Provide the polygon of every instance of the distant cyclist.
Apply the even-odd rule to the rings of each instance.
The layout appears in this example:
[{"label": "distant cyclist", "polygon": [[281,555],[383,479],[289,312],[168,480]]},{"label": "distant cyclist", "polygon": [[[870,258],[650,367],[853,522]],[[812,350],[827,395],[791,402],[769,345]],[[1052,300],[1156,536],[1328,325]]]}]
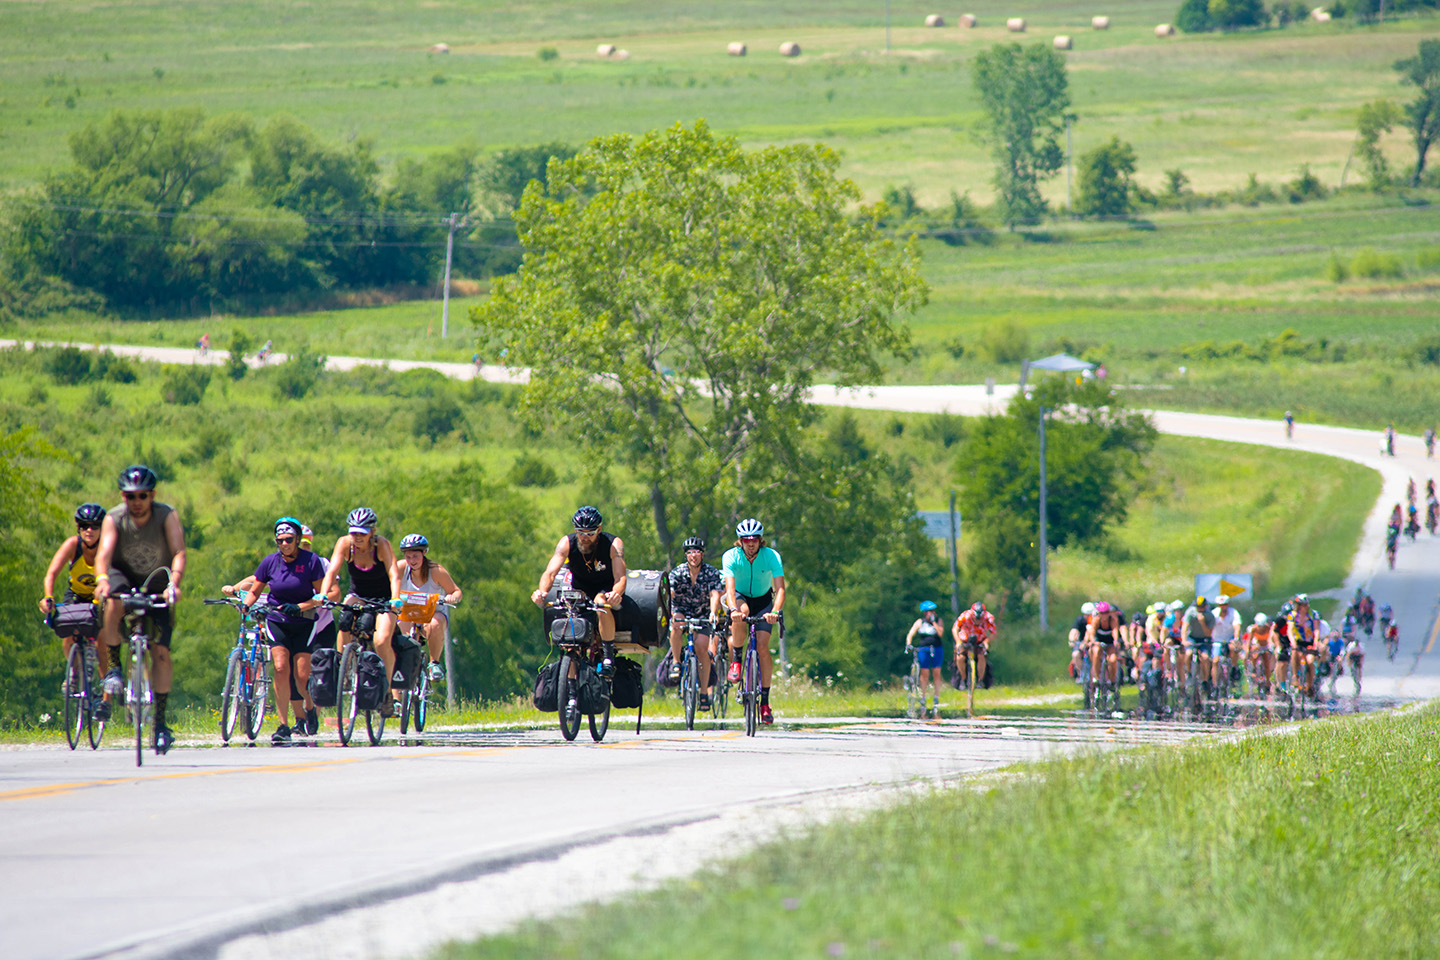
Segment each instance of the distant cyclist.
[{"label": "distant cyclist", "polygon": [[1288,618],[1289,624],[1288,634],[1291,647],[1291,666],[1292,682],[1297,685],[1302,693],[1314,694],[1316,660],[1318,652],[1317,645],[1327,631],[1322,619],[1312,613],[1308,596],[1302,593],[1292,598],[1293,609]]},{"label": "distant cyclist", "polygon": [[1103,664],[1106,676],[1111,683],[1119,683],[1119,655],[1123,626],[1119,613],[1107,601],[1098,601],[1095,607],[1095,613],[1089,625],[1086,638],[1090,652],[1092,676],[1098,677]]},{"label": "distant cyclist", "polygon": [[923,707],[925,681],[929,676],[933,700],[931,714],[934,719],[940,719],[939,696],[942,680],[943,644],[943,630],[936,603],[926,600],[919,605],[920,616],[912,625],[906,637],[906,648],[914,648],[914,655],[920,669],[919,691]]},{"label": "distant cyclist", "polygon": [[[965,654],[967,649],[972,649],[976,656],[976,675],[973,681],[977,687],[982,685],[985,676],[989,646],[997,631],[996,619],[986,609],[983,601],[976,601],[969,609],[962,612],[952,626],[952,634],[955,644],[955,657],[957,676],[965,677]],[[1099,607],[1097,603],[1097,617]]]},{"label": "distant cyclist", "polygon": [[[445,604],[458,604],[462,598],[462,592],[446,568],[428,557],[429,541],[423,534],[412,533],[403,537],[400,542],[402,557],[396,564],[401,593],[419,593],[438,596]],[[431,621],[422,625],[427,648],[429,677],[434,682],[445,677],[441,661],[449,625],[449,615],[447,609],[438,606]]]},{"label": "distant cyclist", "polygon": [[1239,652],[1239,642],[1241,638],[1242,623],[1238,612],[1230,606],[1230,597],[1221,593],[1216,599],[1215,619],[1211,633],[1211,682],[1218,685],[1224,671],[1231,669]]},{"label": "distant cyclist", "polygon": [[[315,621],[314,610],[320,602],[312,598],[321,591],[326,573],[320,558],[300,545],[301,522],[285,515],[275,521],[273,532],[277,550],[261,560],[251,580],[244,602],[247,609],[257,602],[264,587],[269,587],[269,606],[264,625],[274,671],[273,691],[279,725],[271,737],[274,744],[289,742],[293,733],[289,720],[292,692],[306,689],[310,675],[311,657],[310,643]],[[296,725],[309,732],[309,718],[296,715]]]},{"label": "distant cyclist", "polygon": [[1183,678],[1190,669],[1196,670],[1208,682],[1210,661],[1211,637],[1215,622],[1215,614],[1209,607],[1207,597],[1199,595],[1190,607],[1186,608],[1181,619],[1186,645],[1182,652],[1180,671]]},{"label": "distant cyclist", "polygon": [[748,626],[743,622],[746,617],[763,616],[765,623],[756,626],[756,640],[760,671],[761,695],[760,721],[766,724],[774,723],[769,698],[773,668],[769,644],[771,630],[765,628],[778,622],[786,597],[783,563],[778,552],[766,545],[763,526],[756,518],[746,518],[736,526],[737,543],[723,555],[721,568],[725,591],[725,602],[731,613],[731,648],[735,652],[728,679],[733,683],[740,681],[743,654],[748,641]]},{"label": "distant cyclist", "polygon": [[1077,683],[1081,683],[1081,661],[1086,652],[1085,640],[1088,630],[1090,621],[1095,612],[1096,604],[1088,601],[1082,604],[1080,614],[1076,617],[1068,634],[1068,640],[1071,650],[1070,676]]},{"label": "distant cyclist", "polygon": [[1287,439],[1293,439],[1294,424],[1295,420],[1292,412],[1287,410],[1284,416],[1285,430]]},{"label": "distant cyclist", "polygon": [[1436,431],[1433,425],[1424,430],[1424,442],[1426,450],[1427,458],[1433,458],[1436,438]]},{"label": "distant cyclist", "polygon": [[[683,620],[708,618],[715,625],[719,622],[723,578],[719,569],[705,562],[705,541],[696,535],[684,540],[685,563],[673,568],[668,575],[671,615],[670,645],[672,658],[670,676],[671,682],[678,681],[683,657]],[[695,634],[696,657],[698,662],[700,695],[697,707],[701,710],[710,710],[712,646],[714,638],[710,632],[704,631]]]},{"label": "distant cyclist", "polygon": [[1268,696],[1274,681],[1275,657],[1278,646],[1278,637],[1273,623],[1267,615],[1262,612],[1255,615],[1252,627],[1247,630],[1245,639],[1247,663],[1251,665],[1253,674],[1259,678],[1260,684]]}]

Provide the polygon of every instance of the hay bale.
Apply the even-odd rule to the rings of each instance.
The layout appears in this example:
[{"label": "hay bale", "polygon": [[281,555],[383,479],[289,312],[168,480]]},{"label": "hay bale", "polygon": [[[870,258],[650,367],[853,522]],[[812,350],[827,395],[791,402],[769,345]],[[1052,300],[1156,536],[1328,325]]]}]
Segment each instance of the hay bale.
[{"label": "hay bale", "polygon": [[601,44],[597,46],[596,52],[598,56],[608,58],[614,56],[616,49],[615,44]]},{"label": "hay bale", "polygon": [[630,57],[628,50],[622,49],[617,49],[613,55],[613,59],[620,61],[627,61]]},{"label": "hay bale", "polygon": [[1068,51],[1073,49],[1073,40],[1071,36],[1065,35],[1056,35],[1053,40],[1053,45],[1054,49],[1062,51]]},{"label": "hay bale", "polygon": [[966,13],[960,16],[957,23],[959,27],[968,29],[977,26],[977,19],[975,15]]},{"label": "hay bale", "polygon": [[432,54],[450,54],[450,48],[447,43],[441,43],[436,43],[429,48],[429,52]]},{"label": "hay bale", "polygon": [[1331,13],[1326,8],[1318,7],[1311,10],[1311,18],[1318,23],[1326,23],[1331,21],[1332,17]]},{"label": "hay bale", "polygon": [[1163,23],[1156,26],[1154,30],[1155,36],[1161,38],[1172,37],[1176,35],[1176,28],[1171,24],[1167,23]]},{"label": "hay bale", "polygon": [[798,57],[801,53],[800,45],[796,42],[788,41],[780,44],[779,51],[783,57]]},{"label": "hay bale", "polygon": [[727,51],[728,55],[742,57],[747,55],[747,47],[745,43],[741,42],[730,42],[727,47]]},{"label": "hay bale", "polygon": [[1008,31],[1014,33],[1025,32],[1026,28],[1026,22],[1024,18],[1015,17],[1008,19],[1006,25]]},{"label": "hay bale", "polygon": [[1108,16],[1094,16],[1092,19],[1092,28],[1096,30],[1107,30],[1111,24]]},{"label": "hay bale", "polygon": [[932,14],[926,16],[924,23],[926,27],[936,28],[945,26],[945,21],[943,16],[939,14]]}]

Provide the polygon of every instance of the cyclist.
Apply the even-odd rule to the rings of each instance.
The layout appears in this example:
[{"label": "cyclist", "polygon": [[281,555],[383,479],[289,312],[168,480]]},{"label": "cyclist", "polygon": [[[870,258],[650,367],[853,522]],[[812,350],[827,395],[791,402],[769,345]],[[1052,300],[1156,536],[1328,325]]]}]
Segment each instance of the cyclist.
[{"label": "cyclist", "polygon": [[1165,636],[1164,625],[1165,603],[1157,601],[1146,606],[1144,624],[1137,619],[1139,641],[1136,655],[1137,669],[1137,684],[1144,680],[1146,684],[1153,682],[1144,679],[1163,669],[1163,656]]},{"label": "cyclist", "polygon": [[[723,554],[721,570],[725,589],[725,604],[731,612],[731,646],[735,656],[728,675],[731,683],[739,682],[745,645],[748,641],[748,630],[742,618],[762,615],[767,625],[777,623],[786,598],[783,563],[779,553],[765,544],[763,525],[755,518],[746,518],[736,526],[737,544]],[[757,624],[756,637],[760,671],[761,693],[760,721],[765,724],[774,723],[769,697],[773,669],[769,643],[771,631]]]},{"label": "cyclist", "polygon": [[[336,540],[320,593],[333,600],[340,598],[338,580],[342,570],[348,574],[349,586],[344,602],[360,599],[398,604],[400,592],[394,553],[389,540],[375,533],[379,518],[369,507],[357,507],[347,515],[347,532]],[[396,621],[392,612],[376,614],[372,641],[375,652],[380,655],[385,665],[387,677],[394,677],[395,657],[392,641]],[[355,616],[351,609],[340,610],[337,617],[337,650],[351,642]],[[380,709],[383,716],[394,716],[395,704],[390,698],[384,698]]]},{"label": "cyclist", "polygon": [[1427,458],[1433,458],[1436,438],[1436,431],[1433,425],[1426,428],[1423,437],[1427,455]]},{"label": "cyclist", "polygon": [[1385,628],[1382,635],[1385,642],[1392,644],[1398,649],[1399,640],[1398,625],[1397,621],[1392,620]]},{"label": "cyclist", "polygon": [[543,606],[546,597],[562,567],[568,572],[571,586],[602,606],[601,610],[586,614],[598,630],[602,643],[601,673],[606,676],[613,670],[615,615],[623,600],[628,579],[623,543],[618,537],[602,532],[603,518],[597,508],[587,505],[578,509],[572,517],[573,532],[559,540],[531,598],[534,603]]},{"label": "cyclist", "polygon": [[[685,563],[673,568],[668,575],[671,612],[670,646],[672,657],[670,676],[672,682],[679,680],[683,644],[682,620],[708,617],[714,625],[720,618],[720,605],[723,580],[719,569],[705,562],[705,541],[696,535],[684,540]],[[696,654],[699,666],[699,687],[701,691],[697,706],[701,710],[710,710],[712,648],[716,641],[714,633],[704,632],[696,635]]]},{"label": "cyclist", "polygon": [[[95,564],[105,511],[102,505],[95,503],[84,503],[77,508],[73,518],[76,525],[76,535],[65,539],[55,553],[43,579],[43,596],[39,603],[40,610],[48,616],[55,608],[54,593],[57,578],[68,566],[66,587],[59,603],[65,604],[93,602],[96,583]],[[62,654],[67,660],[75,638],[67,637],[62,640]],[[103,666],[97,656],[97,668]]]},{"label": "cyclist", "polygon": [[[1391,529],[1397,532],[1403,527],[1404,519],[1401,503],[1396,502],[1392,510],[1387,526]],[[1357,588],[1357,593],[1363,592],[1361,588]]]},{"label": "cyclist", "polygon": [[1302,692],[1313,692],[1317,651],[1316,644],[1328,630],[1323,630],[1323,621],[1311,612],[1308,595],[1301,593],[1292,599],[1293,608],[1288,618],[1288,634],[1291,646],[1292,672],[1293,679],[1299,683]]},{"label": "cyclist", "polygon": [[[311,661],[310,641],[314,630],[316,599],[327,575],[319,557],[300,545],[302,523],[293,517],[283,516],[275,521],[273,533],[278,550],[261,559],[251,580],[244,602],[247,608],[257,602],[264,587],[268,586],[270,605],[266,614],[265,629],[274,670],[273,691],[279,724],[272,736],[272,744],[289,742],[293,732],[289,724],[289,710],[295,693],[308,687]],[[303,729],[309,730],[308,708]],[[296,726],[303,724],[297,710]]]},{"label": "cyclist", "polygon": [[1210,663],[1211,636],[1215,622],[1215,614],[1210,610],[1206,596],[1198,595],[1191,606],[1186,608],[1181,619],[1186,645],[1182,652],[1180,673],[1183,678],[1191,668],[1197,670],[1208,686]]},{"label": "cyclist", "polygon": [[1256,614],[1252,625],[1246,632],[1245,642],[1247,663],[1252,664],[1267,695],[1273,683],[1276,650],[1278,641],[1274,623],[1262,612]]},{"label": "cyclist", "polygon": [[1238,612],[1230,606],[1230,597],[1222,593],[1216,598],[1215,620],[1211,634],[1211,681],[1218,686],[1223,671],[1230,669],[1235,665],[1241,638],[1242,623]]},{"label": "cyclist", "polygon": [[[440,564],[428,558],[429,541],[423,534],[413,533],[403,537],[399,543],[403,559],[396,564],[402,593],[418,593],[438,595],[443,602],[451,605],[460,603],[462,592],[446,569]],[[448,612],[437,605],[434,617],[423,626],[429,661],[428,670],[431,681],[443,680],[444,670],[441,661],[449,625]]]},{"label": "cyclist", "polygon": [[95,565],[95,598],[106,605],[100,636],[108,648],[110,667],[104,682],[104,698],[96,718],[108,717],[110,698],[121,691],[120,652],[120,626],[124,606],[112,596],[143,588],[163,592],[169,608],[155,613],[152,618],[158,636],[152,637],[149,649],[154,706],[155,750],[163,755],[175,740],[167,723],[166,709],[173,673],[170,645],[173,633],[175,611],[186,566],[184,532],[178,513],[170,506],[154,500],[158,477],[145,465],[131,465],[122,472],[117,483],[125,501],[108,512],[103,521]]},{"label": "cyclist", "polygon": [[942,682],[943,640],[942,629],[937,606],[934,602],[927,600],[919,605],[920,616],[912,625],[906,637],[906,648],[914,648],[914,655],[920,668],[919,691],[923,708],[924,684],[928,674],[931,684],[933,703],[931,714],[933,719],[940,719],[939,706],[939,691]]},{"label": "cyclist", "polygon": [[203,357],[208,354],[210,343],[210,336],[208,332],[202,334],[197,343],[197,349],[199,356]]},{"label": "cyclist", "polygon": [[1383,636],[1385,629],[1393,619],[1393,611],[1391,606],[1388,602],[1380,605],[1379,610],[1379,622]]},{"label": "cyclist", "polygon": [[1081,682],[1081,660],[1086,648],[1084,644],[1090,621],[1094,614],[1096,605],[1092,602],[1084,602],[1081,607],[1080,615],[1076,617],[1068,634],[1068,639],[1071,650],[1070,675],[1077,684]]},{"label": "cyclist", "polygon": [[[975,684],[980,687],[986,674],[987,656],[990,642],[997,632],[997,625],[993,615],[986,610],[983,601],[976,601],[972,606],[957,617],[952,627],[952,636],[955,642],[955,657],[957,676],[965,677],[964,657],[967,645],[976,653],[976,669]],[[1099,616],[1101,604],[1097,604],[1095,616]]]},{"label": "cyclist", "polygon": [[1110,681],[1118,683],[1118,650],[1117,641],[1121,639],[1121,633],[1123,626],[1117,611],[1106,601],[1096,602],[1095,612],[1087,631],[1086,639],[1090,652],[1092,676],[1098,676],[1102,660],[1106,666],[1106,675]]},{"label": "cyclist", "polygon": [[1395,450],[1396,432],[1392,422],[1387,427],[1384,433],[1384,450],[1391,457],[1395,457]]},{"label": "cyclist", "polygon": [[1295,419],[1292,412],[1287,410],[1284,416],[1285,430],[1287,439],[1292,439]]}]

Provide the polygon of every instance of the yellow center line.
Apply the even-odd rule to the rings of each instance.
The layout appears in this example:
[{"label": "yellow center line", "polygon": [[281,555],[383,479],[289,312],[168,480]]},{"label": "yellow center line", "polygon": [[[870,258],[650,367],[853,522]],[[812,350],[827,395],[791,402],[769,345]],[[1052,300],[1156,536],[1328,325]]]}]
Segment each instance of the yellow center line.
[{"label": "yellow center line", "polygon": [[1427,642],[1421,653],[1428,655],[1434,648],[1438,636],[1440,636],[1440,612],[1437,612],[1432,625]]}]

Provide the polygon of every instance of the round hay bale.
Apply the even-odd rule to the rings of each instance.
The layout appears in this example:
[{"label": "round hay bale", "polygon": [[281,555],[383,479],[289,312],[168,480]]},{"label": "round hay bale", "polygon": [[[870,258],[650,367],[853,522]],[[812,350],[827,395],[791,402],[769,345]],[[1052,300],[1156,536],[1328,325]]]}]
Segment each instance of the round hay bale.
[{"label": "round hay bale", "polygon": [[742,57],[747,55],[747,47],[745,43],[741,42],[730,42],[727,47],[727,51],[728,55]]},{"label": "round hay bale", "polygon": [[1160,38],[1173,37],[1176,33],[1176,28],[1171,24],[1167,23],[1163,23],[1156,26],[1154,30],[1155,36]]},{"label": "round hay bale", "polygon": [[1094,16],[1092,19],[1092,28],[1096,30],[1107,30],[1110,25],[1110,20],[1108,16]]},{"label": "round hay bale", "polygon": [[616,51],[615,44],[598,44],[596,51],[597,55],[601,57],[612,57]]},{"label": "round hay bale", "polygon": [[448,54],[451,52],[448,44],[441,42],[443,43],[436,43],[429,48],[429,52],[433,54]]},{"label": "round hay bale", "polygon": [[926,27],[936,28],[945,26],[945,21],[943,16],[939,14],[932,14],[926,16],[924,23]]},{"label": "round hay bale", "polygon": [[960,16],[958,20],[958,26],[965,29],[974,28],[977,24],[977,19],[975,15],[966,13]]},{"label": "round hay bale", "polygon": [[621,61],[629,60],[630,56],[628,50],[622,49],[617,49],[613,55],[613,59]]},{"label": "round hay bale", "polygon": [[1053,40],[1053,45],[1054,49],[1062,51],[1068,51],[1073,49],[1073,40],[1071,36],[1065,35],[1056,35]]},{"label": "round hay bale", "polygon": [[1015,17],[1008,19],[1006,25],[1008,31],[1014,33],[1025,32],[1026,28],[1026,22],[1024,18]]},{"label": "round hay bale", "polygon": [[798,57],[801,53],[800,45],[796,42],[790,41],[780,44],[779,51],[783,57]]},{"label": "round hay bale", "polygon": [[1330,22],[1332,18],[1331,13],[1326,8],[1318,7],[1311,10],[1311,16],[1314,21],[1320,23]]}]

